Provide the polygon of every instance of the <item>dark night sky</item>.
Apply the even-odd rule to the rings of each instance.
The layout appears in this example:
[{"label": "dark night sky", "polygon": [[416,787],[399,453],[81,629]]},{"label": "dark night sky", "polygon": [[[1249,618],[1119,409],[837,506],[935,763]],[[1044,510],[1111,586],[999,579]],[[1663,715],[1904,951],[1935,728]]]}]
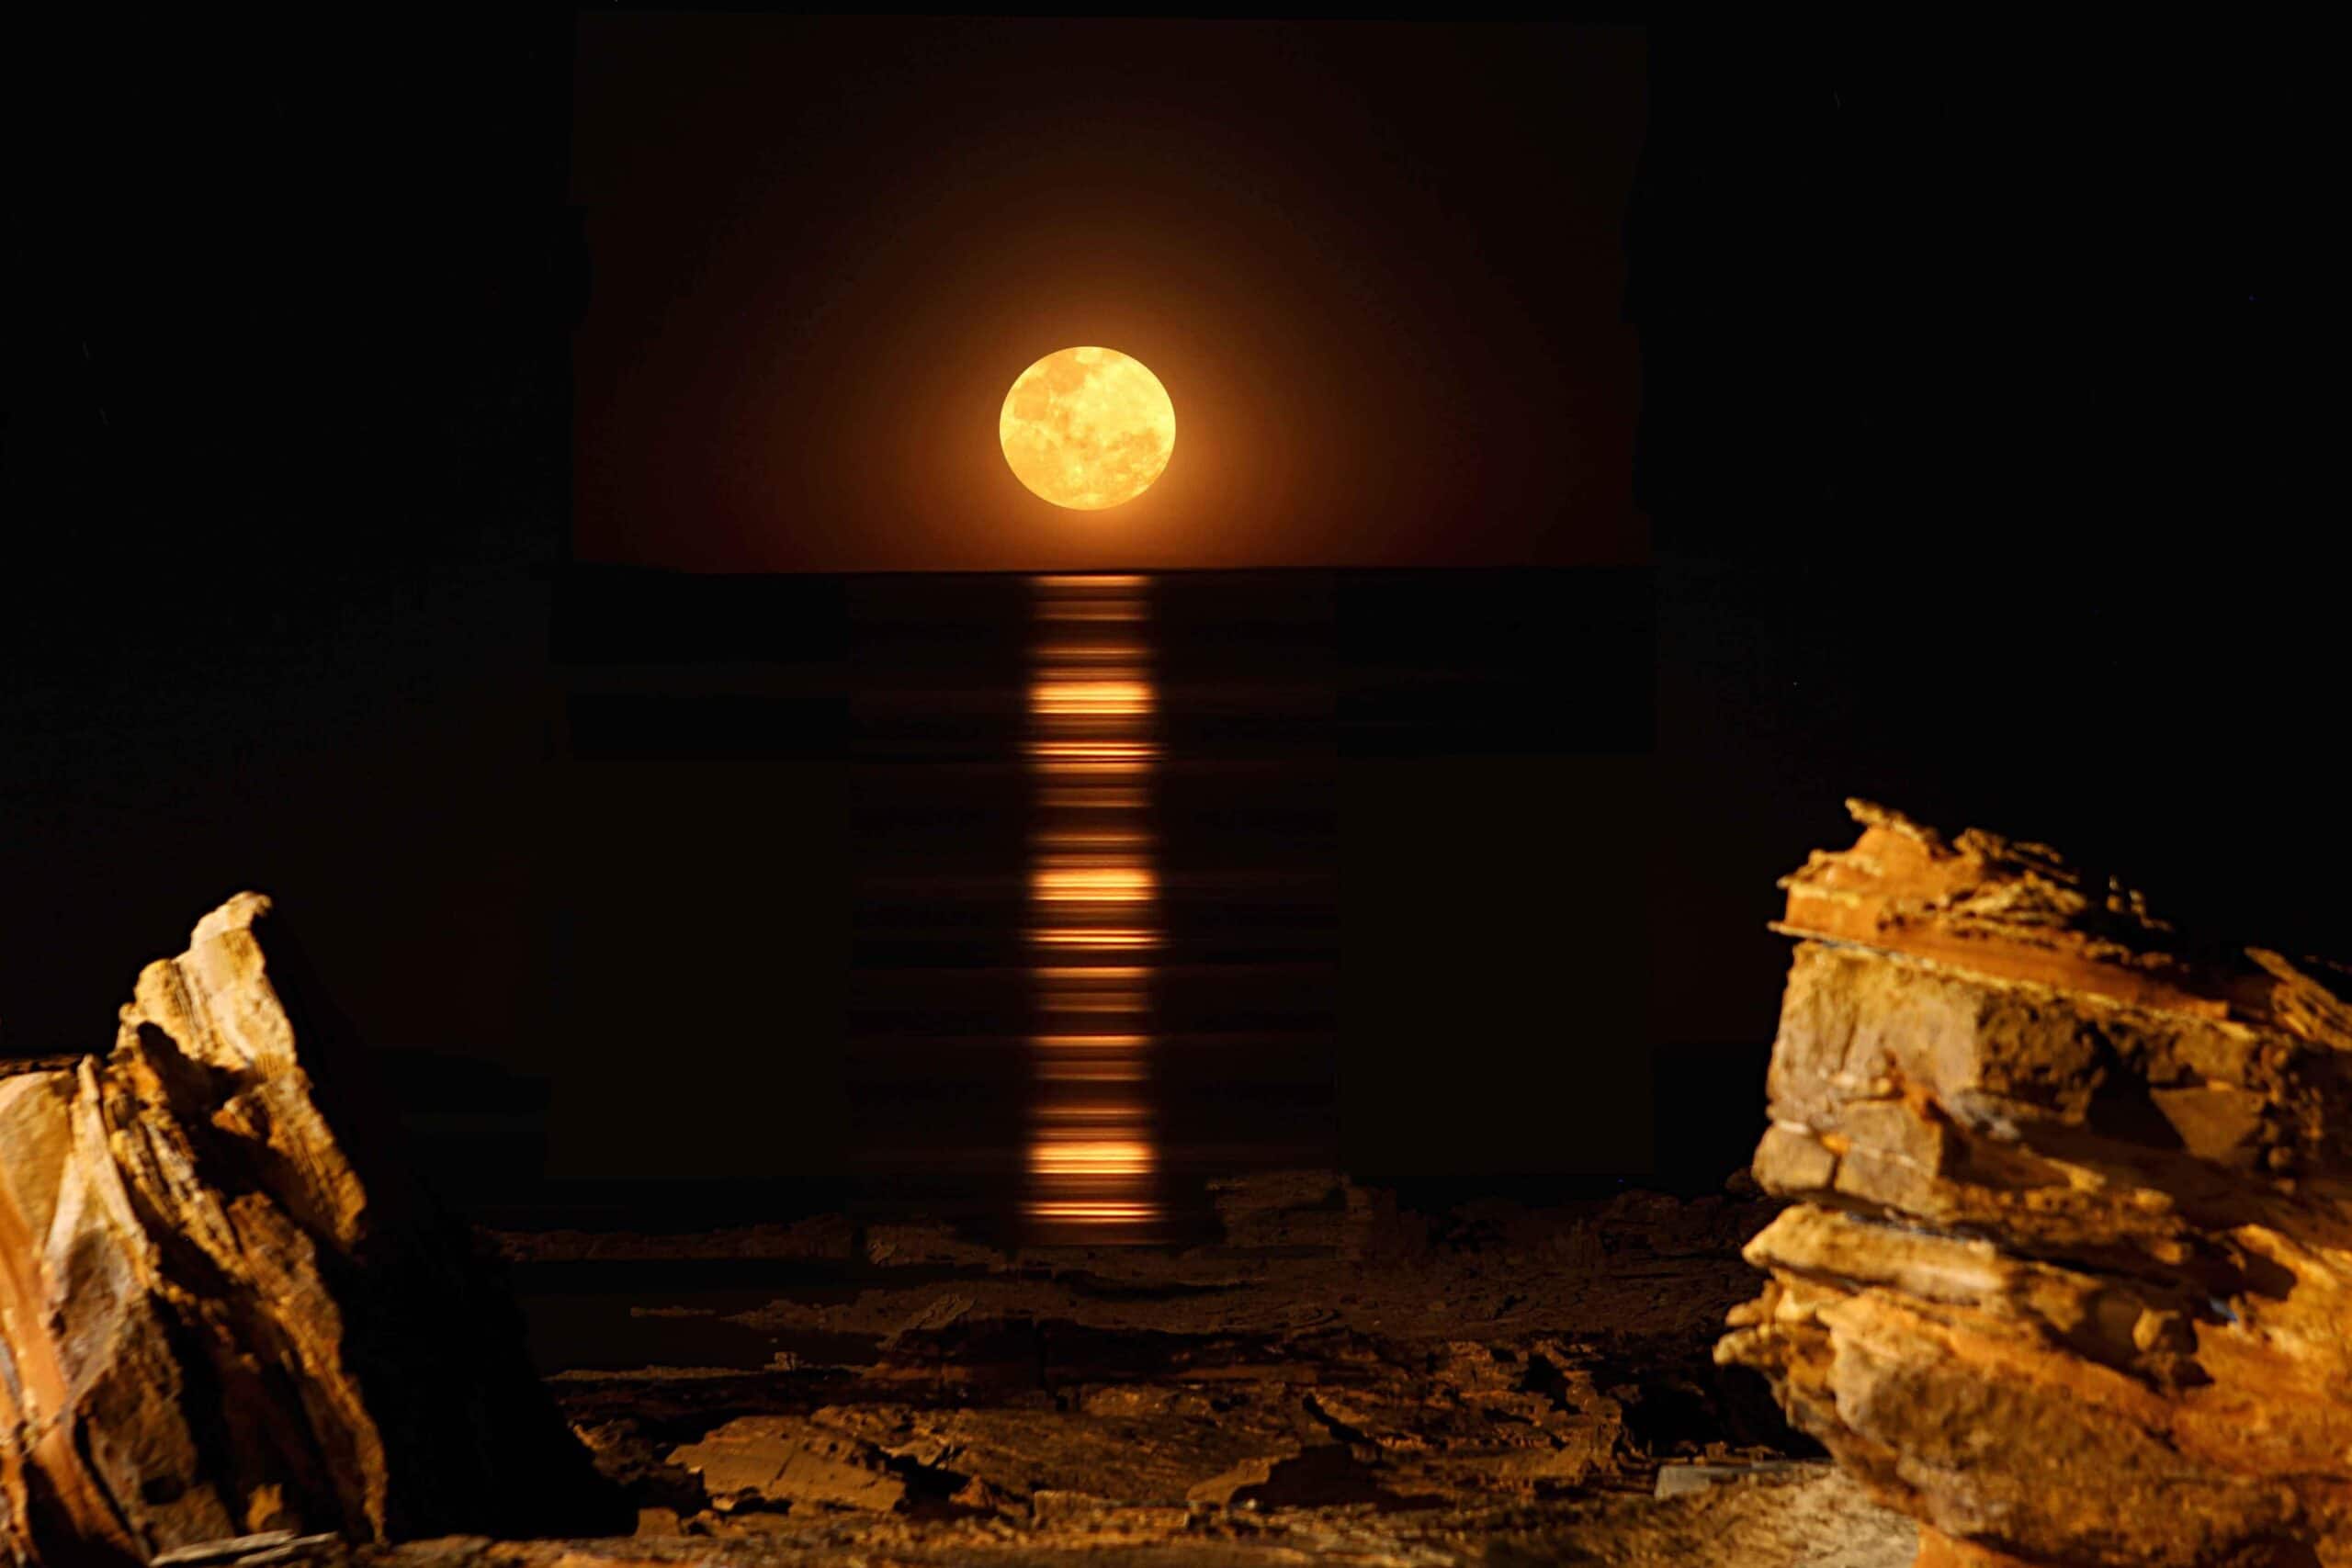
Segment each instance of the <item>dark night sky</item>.
[{"label": "dark night sky", "polygon": [[[1643,125],[1642,37],[1636,29],[1170,21],[939,20],[615,16],[584,17],[579,35],[572,196],[583,207],[597,288],[578,340],[578,544],[585,558],[712,570],[1579,563],[1638,560],[1646,542],[1629,494],[1637,349],[1623,315],[1621,230]],[[1014,376],[1046,351],[1098,343],[1137,355],[1171,389],[1181,432],[1170,472],[1138,502],[1095,517],[1058,511],[1020,488],[997,449],[996,412]]]},{"label": "dark night sky", "polygon": [[[1776,876],[1844,834],[1844,794],[2048,840],[2258,939],[2352,954],[2331,758],[2343,720],[2338,502],[2320,460],[2318,51],[2281,33],[1518,30],[670,19],[602,14],[478,21],[46,23],[6,63],[27,151],[9,310],[0,657],[0,1049],[102,1046],[134,968],[238,886],[276,892],[372,1041],[453,1052],[553,1083],[562,1175],[750,1177],[826,1163],[786,1023],[707,1033],[695,1073],[641,1076],[616,1043],[572,1039],[548,998],[603,866],[609,890],[708,840],[710,801],[755,806],[766,774],[608,768],[583,789],[554,755],[563,680],[549,604],[572,557],[708,570],[1205,564],[1636,566],[1655,588],[1654,748],[1626,770],[1465,756],[1450,777],[1503,784],[1480,833],[1348,851],[1391,952],[1467,898],[1516,906],[1524,965],[1614,926],[1645,931],[1647,1049],[1702,1122],[1751,1118],[1784,952],[1762,931]],[[1020,492],[993,449],[994,403],[1033,352],[1084,340],[1128,347],[1163,374],[1182,421],[1177,461],[1112,549]],[[1413,1125],[1407,1064],[1375,1065],[1374,1156],[1439,1169],[1559,1168],[1593,1066],[1529,1047],[1580,998],[1526,987]],[[786,961],[726,922],[718,940],[656,942],[609,998],[617,1018],[766,975],[772,995],[821,995],[831,959],[820,908]],[[751,869],[822,886],[828,807],[813,784],[805,850]],[[1532,843],[1549,902],[1516,897],[1507,851]],[[1476,956],[1441,944],[1419,985],[1438,997]]]}]

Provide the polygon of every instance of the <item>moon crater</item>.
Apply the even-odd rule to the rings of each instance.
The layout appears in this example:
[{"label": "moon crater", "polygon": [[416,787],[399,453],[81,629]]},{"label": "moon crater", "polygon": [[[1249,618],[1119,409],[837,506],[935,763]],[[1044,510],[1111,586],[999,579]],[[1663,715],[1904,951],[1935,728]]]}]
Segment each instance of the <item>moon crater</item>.
[{"label": "moon crater", "polygon": [[1172,403],[1159,378],[1136,359],[1111,348],[1082,346],[1059,350],[1035,362],[1015,380],[1005,400],[1000,420],[1000,439],[1010,468],[1027,489],[1057,506],[1079,510],[1100,510],[1130,502],[1153,484],[1168,466],[1176,432]]}]

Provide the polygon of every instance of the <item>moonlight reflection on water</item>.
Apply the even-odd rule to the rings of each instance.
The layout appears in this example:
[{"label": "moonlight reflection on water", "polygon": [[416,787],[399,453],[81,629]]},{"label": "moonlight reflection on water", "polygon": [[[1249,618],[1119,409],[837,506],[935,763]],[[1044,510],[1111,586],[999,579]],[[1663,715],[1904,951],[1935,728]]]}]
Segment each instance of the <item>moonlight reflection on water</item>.
[{"label": "moonlight reflection on water", "polygon": [[1035,578],[1035,641],[1026,749],[1034,807],[1026,937],[1037,1031],[1033,1039],[1035,1084],[1028,1127],[1023,1219],[1035,1240],[1150,1240],[1160,1226],[1159,1165],[1147,1092],[1154,954],[1161,941],[1150,805],[1159,750],[1148,656],[1147,580],[1139,576],[1091,575]]}]

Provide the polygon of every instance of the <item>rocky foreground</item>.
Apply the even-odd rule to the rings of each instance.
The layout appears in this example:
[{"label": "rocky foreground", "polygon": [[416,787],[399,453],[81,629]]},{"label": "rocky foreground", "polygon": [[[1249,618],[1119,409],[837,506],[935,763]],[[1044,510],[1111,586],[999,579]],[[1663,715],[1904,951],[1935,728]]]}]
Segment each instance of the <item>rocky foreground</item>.
[{"label": "rocky foreground", "polygon": [[1770,1122],[1755,1170],[1770,1191],[1801,1200],[1750,1242],[1746,1255],[1772,1276],[1761,1298],[1739,1309],[1720,1357],[1770,1375],[1791,1416],[1879,1498],[1923,1522],[1922,1563],[2329,1565],[2352,1562],[2352,1016],[2344,971],[2264,950],[2197,942],[2153,917],[2138,895],[2088,879],[2045,849],[1972,830],[1952,840],[1889,811],[1853,803],[1865,831],[1850,851],[1818,853],[1789,880],[1785,932],[1800,937],[1770,1074]]},{"label": "rocky foreground", "polygon": [[[1227,1183],[1218,1195],[1227,1242],[1179,1254],[1125,1249],[997,1252],[929,1227],[820,1223],[702,1239],[705,1253],[823,1265],[799,1287],[746,1310],[643,1305],[640,1314],[707,1325],[715,1346],[764,1349],[764,1365],[573,1368],[550,1380],[576,1428],[640,1508],[637,1551],[668,1561],[815,1562],[853,1551],[876,1561],[1029,1560],[1110,1551],[1170,1562],[1282,1562],[1305,1552],[1367,1562],[1495,1562],[1907,1564],[1914,1532],[1823,1464],[1804,1461],[1758,1382],[1714,1368],[1707,1350],[1726,1309],[1753,1287],[1736,1249],[1774,1210],[1766,1202],[1632,1196],[1575,1213],[1487,1204],[1426,1220],[1327,1175],[1295,1173]],[[511,1234],[499,1239],[528,1282],[579,1260],[679,1259],[686,1239]]]},{"label": "rocky foreground", "polygon": [[365,1089],[343,1078],[329,1010],[301,1002],[302,985],[282,945],[264,949],[268,901],[244,894],[199,921],[186,953],[145,967],[107,1056],[30,1064],[0,1076],[0,1560],[85,1564],[164,1561],[173,1550],[256,1531],[381,1539],[468,1528],[521,1535],[561,1522],[615,1517],[614,1499],[582,1459],[527,1362],[511,1302],[370,1126]]},{"label": "rocky foreground", "polygon": [[[1784,931],[1801,939],[1786,988],[1753,1196],[1684,1203],[1647,1194],[1543,1212],[1494,1203],[1423,1216],[1323,1172],[1249,1177],[1216,1190],[1221,1240],[1188,1249],[997,1250],[941,1228],[830,1219],[685,1237],[547,1232],[466,1237],[413,1188],[339,1065],[336,1027],[262,936],[266,903],[246,896],[200,922],[187,953],[145,971],[109,1055],[0,1071],[0,1558],[17,1562],[507,1564],[1066,1562],[1690,1564],[1694,1568],[2352,1568],[2352,985],[2330,964],[2189,939],[2043,849],[1974,831],[1952,839],[1859,802],[1861,840],[1790,876]],[[502,1268],[535,1318],[537,1371],[526,1367]],[[586,1303],[587,1333],[549,1336]]]},{"label": "rocky foreground", "polygon": [[[1909,1522],[1866,1499],[1789,1431],[1753,1375],[1716,1368],[1707,1350],[1725,1310],[1752,1288],[1736,1250],[1776,1205],[1633,1196],[1570,1213],[1491,1205],[1420,1217],[1327,1173],[1252,1177],[1218,1190],[1222,1240],[1189,1250],[996,1251],[941,1229],[828,1220],[691,1237],[465,1234],[414,1187],[372,1111],[341,1026],[311,987],[260,898],[245,895],[199,922],[186,953],[147,967],[107,1056],[13,1065],[0,1083],[0,1559],[19,1563],[1031,1562],[1105,1554],[1161,1563],[1546,1562],[1896,1567],[1913,1550]],[[540,1314],[591,1269],[610,1320],[588,1325],[592,1354],[527,1365],[504,1271]],[[686,1275],[707,1261],[776,1265],[775,1286],[714,1301]],[[616,1358],[632,1327],[657,1327],[676,1353]]]},{"label": "rocky foreground", "polygon": [[[1900,1568],[1912,1561],[1916,1532],[1790,1435],[1758,1381],[1714,1368],[1707,1350],[1727,1307],[1753,1287],[1736,1248],[1774,1212],[1770,1202],[1632,1196],[1568,1212],[1487,1203],[1425,1220],[1325,1173],[1288,1173],[1227,1183],[1218,1196],[1228,1241],[1175,1255],[1130,1249],[995,1251],[935,1227],[822,1221],[702,1236],[516,1233],[493,1236],[526,1292],[562,1292],[569,1269],[644,1273],[628,1313],[689,1352],[680,1361],[556,1370],[548,1383],[603,1471],[638,1509],[632,1538],[508,1542],[460,1538],[357,1551],[328,1541],[258,1545],[270,1561],[495,1564],[1063,1562],[1099,1556],[1168,1564],[1551,1562]],[[693,1304],[704,1291],[661,1288],[679,1265],[750,1259],[789,1265],[796,1282],[750,1307]]]},{"label": "rocky foreground", "polygon": [[[547,1383],[600,1469],[632,1508],[633,1533],[516,1540],[461,1535],[377,1546],[281,1532],[157,1561],[517,1568],[603,1564],[1056,1563],[1100,1558],[1182,1568],[1323,1560],[1367,1564],[1598,1562],[1634,1568],[1905,1568],[1917,1533],[1787,1432],[1757,1379],[1722,1373],[1707,1354],[1725,1309],[1753,1287],[1736,1247],[1774,1212],[1770,1202],[1632,1196],[1568,1212],[1486,1204],[1423,1220],[1325,1173],[1291,1173],[1227,1183],[1220,1195],[1229,1242],[1174,1255],[1125,1249],[997,1252],[937,1227],[820,1221],[694,1236],[519,1232],[491,1236],[526,1294],[560,1294],[576,1267],[639,1279],[618,1311],[690,1352],[679,1360],[556,1370]],[[715,1308],[676,1266],[750,1260],[786,1264],[793,1281],[755,1305]]]}]

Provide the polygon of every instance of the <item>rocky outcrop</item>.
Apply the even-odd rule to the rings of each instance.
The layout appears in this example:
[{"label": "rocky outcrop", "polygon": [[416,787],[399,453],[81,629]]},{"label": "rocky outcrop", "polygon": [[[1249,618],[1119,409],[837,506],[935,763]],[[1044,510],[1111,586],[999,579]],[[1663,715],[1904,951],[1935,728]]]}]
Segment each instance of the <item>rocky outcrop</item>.
[{"label": "rocky outcrop", "polygon": [[2139,896],[2082,875],[2049,850],[1973,830],[1951,839],[1859,801],[1860,841],[1791,875],[1782,931],[1798,938],[1768,1083],[1770,1120],[1753,1168],[1772,1193],[1801,1199],[1751,1241],[1745,1256],[1771,1276],[1760,1299],[1736,1309],[1716,1359],[1764,1371],[1789,1415],[1878,1496],[1923,1522],[1921,1562],[2178,1565],[2352,1563],[2352,1014],[2342,971],[2265,951],[2194,942],[2154,917]]},{"label": "rocky outcrop", "polygon": [[525,1360],[514,1308],[471,1258],[468,1239],[415,1190],[375,1123],[349,1042],[267,919],[268,900],[247,893],[204,917],[183,954],[145,967],[108,1055],[0,1076],[0,1558],[17,1562],[141,1562],[178,1548],[263,1531],[330,1531],[362,1540],[454,1531],[588,1530],[605,1517],[593,1469]]}]

